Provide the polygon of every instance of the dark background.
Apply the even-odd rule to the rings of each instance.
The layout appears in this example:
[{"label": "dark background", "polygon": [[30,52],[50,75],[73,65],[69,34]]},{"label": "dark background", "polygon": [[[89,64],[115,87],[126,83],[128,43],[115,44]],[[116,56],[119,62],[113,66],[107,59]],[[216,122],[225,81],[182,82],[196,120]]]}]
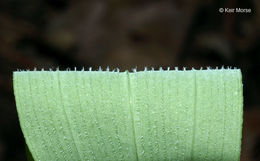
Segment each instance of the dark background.
[{"label": "dark background", "polygon": [[[0,6],[0,160],[21,161],[26,159],[24,139],[20,129],[14,99],[12,84],[12,72],[18,69],[46,69],[59,67],[61,69],[77,67],[79,69],[92,66],[96,71],[100,65],[105,69],[108,65],[112,69],[118,67],[122,70],[130,70],[135,67],[141,71],[145,66],[157,69],[161,66],[165,69],[169,66],[173,68],[177,66],[197,69],[209,66],[213,68],[217,67],[228,66],[240,68],[243,74],[244,94],[244,122],[241,161],[260,161],[260,155],[260,67],[260,0],[164,0],[160,1],[150,0],[42,0],[0,0]],[[231,14],[218,12],[220,7],[238,7],[251,9],[252,13],[235,13]]]}]

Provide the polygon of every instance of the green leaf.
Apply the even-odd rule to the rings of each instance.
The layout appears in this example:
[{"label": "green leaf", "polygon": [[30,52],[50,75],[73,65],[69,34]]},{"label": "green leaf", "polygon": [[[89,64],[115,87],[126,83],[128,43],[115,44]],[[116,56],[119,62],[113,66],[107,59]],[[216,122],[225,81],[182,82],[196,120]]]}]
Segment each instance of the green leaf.
[{"label": "green leaf", "polygon": [[156,160],[213,160],[238,161],[240,157],[243,105],[241,71],[236,69],[221,69],[215,70],[165,71],[161,70],[157,71],[125,72],[93,71],[30,71],[14,72],[14,90],[17,108],[21,126],[27,144],[35,160],[127,160],[131,161],[138,160]]}]

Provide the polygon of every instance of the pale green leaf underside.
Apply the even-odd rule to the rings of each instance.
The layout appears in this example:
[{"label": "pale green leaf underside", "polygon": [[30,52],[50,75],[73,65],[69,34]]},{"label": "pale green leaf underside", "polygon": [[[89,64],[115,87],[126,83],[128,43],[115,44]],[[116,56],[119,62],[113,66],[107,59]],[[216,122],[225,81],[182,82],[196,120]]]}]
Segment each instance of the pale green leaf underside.
[{"label": "pale green leaf underside", "polygon": [[167,71],[119,72],[97,71],[46,71],[14,72],[14,90],[21,127],[27,144],[35,160],[67,160],[71,161],[82,160],[96,160],[103,161],[108,160],[115,161],[119,160],[140,161],[184,160],[209,161],[217,160],[232,161],[238,161],[240,157],[241,137],[243,106],[241,72],[236,69],[221,69],[215,70]]}]

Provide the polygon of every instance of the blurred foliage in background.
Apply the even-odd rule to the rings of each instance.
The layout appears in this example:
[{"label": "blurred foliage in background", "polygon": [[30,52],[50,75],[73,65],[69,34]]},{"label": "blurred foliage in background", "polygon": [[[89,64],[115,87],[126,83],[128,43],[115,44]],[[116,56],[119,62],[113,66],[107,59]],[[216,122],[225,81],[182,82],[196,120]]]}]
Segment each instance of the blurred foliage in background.
[{"label": "blurred foliage in background", "polygon": [[[260,160],[260,73],[260,0],[195,0],[191,1],[185,0],[165,0],[161,1],[149,0],[47,0],[1,0],[0,5],[0,136],[0,160],[21,161],[26,159],[24,140],[19,125],[14,99],[12,85],[12,71],[19,69],[46,69],[59,67],[60,69],[90,67],[96,69],[100,66],[114,68],[118,67],[122,70],[130,69],[137,67],[141,71],[145,66],[157,69],[161,66],[165,69],[169,66],[181,68],[185,66],[189,69],[211,66],[212,68],[226,66],[241,68],[243,75],[245,106],[242,152],[241,161],[255,161]],[[221,7],[238,8],[251,8],[252,13],[235,13],[231,14],[218,12]]]}]

